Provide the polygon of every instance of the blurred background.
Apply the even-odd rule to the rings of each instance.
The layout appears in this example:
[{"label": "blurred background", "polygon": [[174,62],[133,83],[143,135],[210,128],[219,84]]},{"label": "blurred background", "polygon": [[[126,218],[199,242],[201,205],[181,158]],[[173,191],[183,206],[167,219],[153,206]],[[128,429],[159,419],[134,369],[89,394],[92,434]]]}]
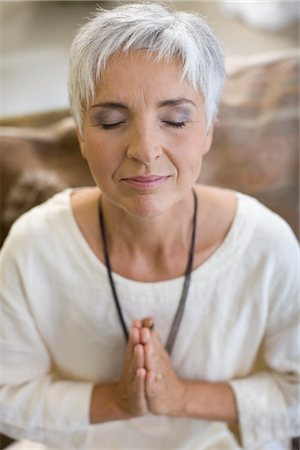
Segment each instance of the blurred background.
[{"label": "blurred background", "polygon": [[[2,1],[0,3],[0,50],[1,54],[0,77],[1,82],[0,117],[11,117],[69,107],[66,84],[69,46],[76,31],[99,5],[109,9],[122,2],[114,0],[96,2],[90,1]],[[299,17],[300,5],[299,1],[225,1],[174,1],[165,1],[180,10],[197,11],[204,15],[223,44],[225,53],[228,59],[291,48],[299,47]]]},{"label": "blurred background", "polygon": [[[223,45],[226,58],[228,78],[222,96],[220,118],[216,126],[213,149],[208,155],[204,164],[202,182],[237,190],[254,196],[287,220],[299,237],[299,98],[299,26],[300,0],[214,1],[173,1],[164,1],[179,10],[197,11],[204,16]],[[0,1],[0,123],[10,126],[0,126],[0,166],[1,170],[0,227],[3,231],[0,241],[1,245],[13,221],[21,214],[67,186],[89,185],[94,183],[80,155],[74,125],[68,118],[68,111],[59,111],[68,108],[67,81],[68,59],[70,44],[79,26],[83,25],[98,5],[108,9],[125,2],[113,1],[27,1]],[[29,443],[17,443],[10,449],[42,449],[43,447]],[[264,450],[287,450],[288,446],[272,442]],[[11,440],[0,435],[0,448],[4,448]],[[291,448],[299,450],[299,439],[294,439]],[[52,128],[38,128],[55,122]],[[34,129],[16,128],[30,125]],[[242,70],[233,71],[240,66]]]},{"label": "blurred background", "polygon": [[[299,68],[299,30],[300,0],[210,1],[166,0],[162,2],[176,9],[198,12],[204,16],[223,46],[227,68],[227,76],[220,103],[220,113],[215,128],[213,150],[206,156],[200,182],[234,189],[253,195],[288,221],[297,235],[300,236],[299,219]],[[0,164],[2,171],[0,209],[5,212],[0,215],[1,243],[14,220],[22,213],[67,186],[89,185],[94,183],[80,156],[74,125],[68,111],[67,76],[70,44],[79,27],[85,23],[99,6],[109,9],[120,4],[138,0],[66,1],[50,1],[0,0]],[[34,128],[30,132],[22,127]],[[65,154],[65,167],[61,164]],[[47,127],[41,131],[37,127]]]}]

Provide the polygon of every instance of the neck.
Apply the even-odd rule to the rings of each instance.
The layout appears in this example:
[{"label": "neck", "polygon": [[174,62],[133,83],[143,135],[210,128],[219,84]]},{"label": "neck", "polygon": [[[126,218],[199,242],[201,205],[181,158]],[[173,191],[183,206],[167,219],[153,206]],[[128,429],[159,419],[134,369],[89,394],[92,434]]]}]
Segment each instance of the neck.
[{"label": "neck", "polygon": [[[182,317],[190,283],[190,276],[192,268],[194,248],[194,234],[196,222],[197,204],[194,203],[192,218],[192,236],[190,240],[188,259],[187,264],[182,292],[174,320],[167,340],[166,349],[169,353],[171,353],[173,346]],[[104,241],[104,245],[106,258],[106,262],[108,270],[108,276],[119,315],[120,321],[121,321],[126,339],[128,340],[128,333],[120,305],[118,295],[115,289],[115,285],[112,277],[110,260],[108,250],[106,246],[106,235],[105,224],[103,214],[103,198],[100,207],[100,222]],[[135,230],[146,232],[149,237],[153,231],[152,227],[150,232],[150,225],[156,224],[155,225],[154,233],[156,229],[160,231],[166,226],[166,223],[170,224],[170,219],[175,213],[179,206],[177,205],[171,209],[174,210],[164,214],[163,221],[161,216],[160,220],[156,219],[155,222],[143,219],[143,222],[138,221],[138,224],[134,223]],[[182,202],[181,209],[187,208],[190,201],[186,199],[186,201]],[[115,214],[119,223],[121,218],[119,212]],[[133,224],[132,219],[128,220],[126,216],[127,224]],[[110,204],[110,210],[113,211],[112,204]],[[153,281],[151,274],[149,281]],[[183,227],[177,227],[177,229],[183,229]],[[108,202],[106,207],[108,211]],[[124,221],[121,226],[124,227]],[[112,213],[110,217],[114,217]],[[158,242],[157,239],[153,242]]]},{"label": "neck", "polygon": [[194,202],[191,190],[183,199],[173,205],[163,214],[153,217],[138,217],[125,211],[104,197],[102,199],[103,210],[109,247],[111,255],[118,253],[118,257],[122,251],[129,252],[132,256],[139,255],[143,255],[149,258],[157,258],[158,254],[168,253],[170,248],[177,252],[181,250],[185,253],[189,247],[192,229],[192,225],[194,210]]}]

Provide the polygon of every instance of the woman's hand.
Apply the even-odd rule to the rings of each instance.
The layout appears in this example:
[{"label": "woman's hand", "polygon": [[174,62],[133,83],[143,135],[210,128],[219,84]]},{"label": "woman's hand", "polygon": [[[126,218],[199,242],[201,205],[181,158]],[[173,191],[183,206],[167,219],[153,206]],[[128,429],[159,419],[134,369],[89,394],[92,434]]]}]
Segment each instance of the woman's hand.
[{"label": "woman's hand", "polygon": [[114,389],[115,399],[117,405],[127,418],[145,415],[149,412],[145,392],[145,384],[146,376],[144,347],[141,342],[141,321],[135,320],[131,329],[130,330],[123,372],[121,380],[116,384]]},{"label": "woman's hand", "polygon": [[157,415],[180,416],[185,396],[185,383],[179,379],[172,366],[171,360],[154,329],[148,329],[149,319],[145,319],[142,323],[141,336],[141,340],[144,346],[145,369],[147,370],[145,385],[146,395],[148,403],[149,411]]},{"label": "woman's hand", "polygon": [[182,417],[191,417],[206,420],[233,422],[238,421],[238,412],[234,394],[229,384],[225,382],[215,382],[191,381],[179,379],[174,370],[169,356],[162,344],[155,330],[151,330],[152,319],[144,319],[143,322],[135,320],[130,332],[122,378],[118,383],[99,384],[93,387],[90,412],[90,423],[98,423],[113,420],[123,420],[151,413],[158,415],[164,415]]},{"label": "woman's hand", "polygon": [[143,415],[148,413],[147,401],[145,391],[145,385],[146,371],[144,367],[145,362],[144,355],[144,348],[140,341],[141,329],[141,325],[140,321],[135,321],[129,333],[129,341],[127,347],[123,373],[120,381],[116,383],[105,383],[95,385],[92,392],[90,408],[90,423],[99,423],[114,420],[123,420]]},{"label": "woman's hand", "polygon": [[219,421],[231,423],[237,422],[238,418],[238,412],[234,394],[229,384],[225,382],[210,382],[183,380],[179,378],[174,370],[169,356],[162,344],[156,332],[148,328],[150,319],[142,320],[142,327],[140,333],[144,349],[145,368],[147,371],[145,385],[149,411],[158,415],[164,415],[180,417],[190,417],[205,420]]}]

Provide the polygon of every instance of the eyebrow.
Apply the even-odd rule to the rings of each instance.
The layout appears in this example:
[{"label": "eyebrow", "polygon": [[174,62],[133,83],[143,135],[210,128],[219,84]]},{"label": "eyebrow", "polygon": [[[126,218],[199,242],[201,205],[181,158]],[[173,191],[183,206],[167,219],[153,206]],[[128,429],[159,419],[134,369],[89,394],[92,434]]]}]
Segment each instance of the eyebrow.
[{"label": "eyebrow", "polygon": [[121,103],[115,102],[101,102],[96,104],[95,104],[91,106],[91,109],[99,107],[105,108],[124,109],[128,109],[127,106]]},{"label": "eyebrow", "polygon": [[195,108],[196,106],[196,105],[192,100],[185,98],[182,97],[174,99],[169,99],[162,101],[158,103],[158,107],[173,106],[182,105],[180,104],[187,103],[192,104]]},{"label": "eyebrow", "polygon": [[[172,99],[168,99],[161,101],[157,104],[157,107],[160,108],[168,106],[177,106],[186,103],[192,104],[196,108],[196,104],[191,100],[186,98],[180,97],[181,98]],[[128,108],[127,106],[121,103],[117,102],[101,102],[91,106],[91,109],[95,108],[100,107],[108,109],[118,109],[127,110]]]}]

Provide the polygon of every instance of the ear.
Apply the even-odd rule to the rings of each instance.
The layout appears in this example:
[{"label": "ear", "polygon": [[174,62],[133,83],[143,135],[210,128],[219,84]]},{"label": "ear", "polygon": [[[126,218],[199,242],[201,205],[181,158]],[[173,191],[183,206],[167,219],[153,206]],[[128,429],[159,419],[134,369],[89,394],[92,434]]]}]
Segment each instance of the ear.
[{"label": "ear", "polygon": [[80,148],[81,153],[84,159],[86,159],[85,144],[85,140],[83,135],[81,134],[79,129],[77,127],[76,129],[76,133],[78,140]]},{"label": "ear", "polygon": [[206,137],[204,149],[204,154],[208,153],[208,152],[210,149],[212,143],[214,127],[214,123],[213,122],[209,128],[206,133]]}]

